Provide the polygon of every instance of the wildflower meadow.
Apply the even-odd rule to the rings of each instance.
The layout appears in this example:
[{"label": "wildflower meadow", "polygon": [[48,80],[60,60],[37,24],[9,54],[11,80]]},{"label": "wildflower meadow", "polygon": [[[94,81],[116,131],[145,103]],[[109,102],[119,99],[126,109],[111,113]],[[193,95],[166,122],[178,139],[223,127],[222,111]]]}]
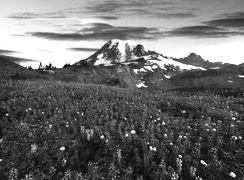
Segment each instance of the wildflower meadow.
[{"label": "wildflower meadow", "polygon": [[222,94],[209,91],[195,92],[178,91],[154,92],[121,88],[54,81],[19,81],[1,80],[0,85],[0,179],[15,180],[19,179],[24,180],[86,180],[90,179],[95,180],[204,180],[230,180],[235,179],[244,180],[244,90],[240,90],[238,94],[225,96]]}]

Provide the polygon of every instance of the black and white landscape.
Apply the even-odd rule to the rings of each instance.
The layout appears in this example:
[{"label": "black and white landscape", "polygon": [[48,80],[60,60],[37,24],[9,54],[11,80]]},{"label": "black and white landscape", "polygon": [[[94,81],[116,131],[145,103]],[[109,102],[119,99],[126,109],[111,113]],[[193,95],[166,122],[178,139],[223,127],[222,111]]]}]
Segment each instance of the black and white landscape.
[{"label": "black and white landscape", "polygon": [[244,0],[238,0],[169,0],[131,0],[127,1],[117,0],[34,0],[14,0],[0,1],[0,146],[0,179],[17,180],[154,180],[244,180],[244,58],[243,54],[244,30]]}]

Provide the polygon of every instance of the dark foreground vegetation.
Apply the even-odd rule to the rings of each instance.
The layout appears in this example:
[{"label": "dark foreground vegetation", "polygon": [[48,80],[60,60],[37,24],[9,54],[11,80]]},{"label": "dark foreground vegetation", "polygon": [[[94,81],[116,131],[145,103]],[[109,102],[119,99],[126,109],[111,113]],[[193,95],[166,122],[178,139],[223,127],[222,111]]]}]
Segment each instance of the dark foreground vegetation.
[{"label": "dark foreground vegetation", "polygon": [[223,95],[214,93],[210,91],[195,92],[183,91],[174,91],[155,93],[95,85],[85,85],[77,83],[69,83],[49,81],[0,81],[0,179],[20,179],[81,180],[92,179],[159,180],[185,180],[213,180],[244,179],[244,103],[243,92],[234,96],[230,95],[224,96],[227,92],[223,91]]}]

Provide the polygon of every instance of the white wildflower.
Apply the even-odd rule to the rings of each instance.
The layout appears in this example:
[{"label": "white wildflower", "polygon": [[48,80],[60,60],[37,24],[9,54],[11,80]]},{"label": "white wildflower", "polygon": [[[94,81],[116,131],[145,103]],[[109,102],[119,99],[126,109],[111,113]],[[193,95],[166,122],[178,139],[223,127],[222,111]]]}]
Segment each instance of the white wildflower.
[{"label": "white wildflower", "polygon": [[65,147],[63,145],[60,149],[60,151],[64,151],[65,149]]},{"label": "white wildflower", "polygon": [[103,139],[104,139],[104,135],[101,135],[100,138]]},{"label": "white wildflower", "polygon": [[233,178],[237,177],[235,176],[237,175],[233,172],[232,171],[229,175]]},{"label": "white wildflower", "polygon": [[7,117],[10,115],[7,113],[4,115]]},{"label": "white wildflower", "polygon": [[207,162],[206,164],[202,159],[200,162],[200,163],[205,166],[207,166]]},{"label": "white wildflower", "polygon": [[131,134],[136,134],[136,131],[135,130],[131,130]]}]

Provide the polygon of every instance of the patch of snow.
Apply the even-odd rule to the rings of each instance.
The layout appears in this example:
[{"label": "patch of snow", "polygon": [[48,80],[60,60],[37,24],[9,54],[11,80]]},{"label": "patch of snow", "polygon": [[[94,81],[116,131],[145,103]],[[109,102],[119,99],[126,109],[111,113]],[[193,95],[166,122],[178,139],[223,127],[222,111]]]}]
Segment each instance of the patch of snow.
[{"label": "patch of snow", "polygon": [[137,75],[139,70],[138,69],[133,69],[133,70]]},{"label": "patch of snow", "polygon": [[237,75],[241,78],[244,78],[244,75]]},{"label": "patch of snow", "polygon": [[144,66],[144,68],[150,71],[154,72],[154,71],[151,66]]},{"label": "patch of snow", "polygon": [[97,65],[102,65],[100,64],[107,65],[111,65],[111,61],[106,60],[106,59],[101,58],[95,61],[97,62],[94,63],[95,67]]},{"label": "patch of snow", "polygon": [[99,59],[101,59],[103,56],[103,54],[100,54],[96,57]]},{"label": "patch of snow", "polygon": [[148,72],[143,68],[142,68],[138,71],[143,72]]},{"label": "patch of snow", "polygon": [[111,43],[109,47],[110,50],[113,46],[117,45],[117,47],[119,51],[121,56],[120,59],[121,59],[120,61],[122,62],[126,60],[126,50],[129,46],[130,51],[132,51],[138,44],[130,40],[125,40],[113,39],[112,41],[111,39]]},{"label": "patch of snow", "polygon": [[157,65],[154,65],[150,68],[155,69],[159,68],[158,67]]},{"label": "patch of snow", "polygon": [[190,65],[187,65],[176,61],[170,58],[165,58],[161,56],[157,57],[161,60],[150,60],[150,61],[159,65],[161,67],[159,68],[165,69],[165,65],[170,65],[177,66],[181,69],[186,70],[198,69],[205,70],[207,70],[201,67],[198,67]]},{"label": "patch of snow", "polygon": [[165,75],[165,78],[170,79],[171,76]]},{"label": "patch of snow", "polygon": [[146,82],[141,82],[140,84],[136,85],[138,88],[144,87],[148,87],[144,84]]},{"label": "patch of snow", "polygon": [[212,67],[214,68],[209,68],[212,69],[220,69],[220,67]]}]

